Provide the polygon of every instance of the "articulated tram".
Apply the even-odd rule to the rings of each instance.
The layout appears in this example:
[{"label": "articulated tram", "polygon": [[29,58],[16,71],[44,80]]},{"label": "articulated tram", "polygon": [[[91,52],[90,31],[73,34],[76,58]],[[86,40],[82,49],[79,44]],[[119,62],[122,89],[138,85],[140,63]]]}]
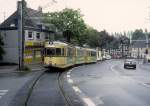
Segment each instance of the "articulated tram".
[{"label": "articulated tram", "polygon": [[61,69],[76,65],[80,64],[91,63],[97,62],[97,50],[93,49],[80,47],[79,46],[75,46],[62,42],[58,41],[55,41],[51,42],[47,42],[45,43],[44,54],[44,63],[46,67],[50,67],[61,68]]}]

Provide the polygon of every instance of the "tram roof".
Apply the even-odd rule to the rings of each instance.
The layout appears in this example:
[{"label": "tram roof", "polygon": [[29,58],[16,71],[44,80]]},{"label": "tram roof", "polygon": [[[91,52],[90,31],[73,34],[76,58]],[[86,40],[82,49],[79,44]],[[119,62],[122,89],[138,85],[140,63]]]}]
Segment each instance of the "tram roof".
[{"label": "tram roof", "polygon": [[96,51],[95,49],[87,48],[86,49],[86,50],[93,51],[97,52]]},{"label": "tram roof", "polygon": [[46,42],[45,45],[47,47],[57,47],[57,46],[61,47],[68,46],[68,44],[64,42],[58,41],[48,41],[50,42]]},{"label": "tram roof", "polygon": [[46,42],[46,44],[51,45],[63,45],[67,46],[68,44],[63,42],[57,41],[48,41],[50,42]]}]

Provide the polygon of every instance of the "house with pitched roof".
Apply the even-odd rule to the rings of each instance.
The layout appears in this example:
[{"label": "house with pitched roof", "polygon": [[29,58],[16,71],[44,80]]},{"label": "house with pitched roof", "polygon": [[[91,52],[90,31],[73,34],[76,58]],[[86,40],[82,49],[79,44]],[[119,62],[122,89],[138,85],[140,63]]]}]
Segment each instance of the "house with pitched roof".
[{"label": "house with pitched roof", "polygon": [[[43,23],[43,19],[40,17],[43,17],[42,8],[40,8],[37,10],[32,9],[25,6],[24,25],[24,36],[25,34],[24,43],[24,58],[23,60],[25,64],[31,64],[42,63],[43,56],[44,42],[53,38],[55,32],[55,28],[53,26],[49,27],[50,25]],[[3,22],[0,26],[0,32],[2,36],[4,42],[4,46],[5,54],[3,58],[3,61],[13,63],[19,64],[19,44],[18,42],[20,34],[19,36],[18,33],[18,8],[17,11],[16,11]]]},{"label": "house with pitched roof", "polygon": [[[147,46],[145,37],[141,37],[136,40],[138,41],[132,41],[131,50],[130,52],[132,57],[137,58],[145,58],[146,56],[146,51],[147,47],[145,46]],[[150,51],[150,44],[148,44],[148,48],[149,46],[148,51],[149,53]],[[149,41],[150,43],[150,38]]]}]

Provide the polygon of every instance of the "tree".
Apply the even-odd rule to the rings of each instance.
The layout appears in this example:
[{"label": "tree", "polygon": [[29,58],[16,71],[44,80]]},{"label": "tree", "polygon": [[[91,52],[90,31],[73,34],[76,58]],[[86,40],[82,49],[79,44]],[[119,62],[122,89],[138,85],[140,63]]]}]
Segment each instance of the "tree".
[{"label": "tree", "polygon": [[111,42],[108,42],[109,38],[109,36],[110,36],[106,30],[102,30],[104,31],[99,32],[99,37],[100,35],[99,42],[101,44],[99,44],[102,49],[105,48],[107,48],[107,45]]},{"label": "tree", "polygon": [[82,40],[85,40],[80,36],[84,36],[84,32],[86,28],[86,23],[85,25],[83,18],[82,20],[83,15],[80,12],[80,10],[75,10],[66,8],[61,11],[59,12],[46,13],[45,15],[45,19],[44,22],[49,23],[55,25],[58,30],[62,32],[63,32],[63,36],[67,39],[67,41],[80,43],[82,44]]},{"label": "tree", "polygon": [[3,44],[2,38],[0,33],[0,60],[4,59],[3,58],[4,51],[3,48],[4,42]]},{"label": "tree", "polygon": [[98,47],[100,46],[99,43],[99,36],[98,31],[92,28],[93,27],[88,27],[85,32],[85,36],[83,36],[87,38],[85,38],[87,43],[90,47],[95,47],[93,48]]},{"label": "tree", "polygon": [[136,40],[140,38],[144,38],[145,40],[145,34],[142,29],[137,29],[133,32],[132,37],[133,38],[131,39]]}]

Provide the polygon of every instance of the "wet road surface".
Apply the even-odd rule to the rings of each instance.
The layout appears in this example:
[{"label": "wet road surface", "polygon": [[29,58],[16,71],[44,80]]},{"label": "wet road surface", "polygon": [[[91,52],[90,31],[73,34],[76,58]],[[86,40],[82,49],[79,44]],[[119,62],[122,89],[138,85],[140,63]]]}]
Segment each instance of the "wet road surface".
[{"label": "wet road surface", "polygon": [[[40,72],[27,73],[27,72],[25,73],[14,73],[0,74],[0,106],[13,106],[11,105],[15,103],[14,99],[15,99],[16,95],[20,89],[22,89],[27,83],[31,82],[32,79],[36,76],[40,74]],[[12,103],[13,101],[14,103]]]},{"label": "wet road surface", "polygon": [[46,72],[38,81],[33,90],[28,102],[27,106],[65,106],[65,102],[63,97],[60,93],[58,83],[58,73],[56,72]]},{"label": "wet road surface", "polygon": [[[92,64],[79,66],[64,72],[61,76],[60,80],[62,84],[63,89],[73,106],[150,106],[150,73],[149,66],[145,69],[144,65],[138,63],[137,70],[127,69],[123,69],[123,60],[107,60],[109,61],[100,62],[96,64]],[[33,84],[33,79],[42,74],[38,72],[30,73],[20,73],[4,74],[0,74],[0,106],[23,106],[26,100],[27,100],[27,106],[67,106],[66,101],[61,91],[60,91],[58,79],[59,77],[59,72],[50,72],[46,71],[37,81],[30,94],[28,101],[27,97],[29,90]]]},{"label": "wet road surface", "polygon": [[70,75],[73,82],[80,90],[80,95],[86,95],[89,100],[85,101],[89,105],[92,101],[92,106],[141,106],[150,106],[150,84],[149,86],[150,78],[150,71],[141,69],[139,64],[136,70],[128,69],[123,69],[123,61],[113,60],[109,60],[104,62],[100,63],[83,66],[80,66],[74,69],[73,70]]}]

